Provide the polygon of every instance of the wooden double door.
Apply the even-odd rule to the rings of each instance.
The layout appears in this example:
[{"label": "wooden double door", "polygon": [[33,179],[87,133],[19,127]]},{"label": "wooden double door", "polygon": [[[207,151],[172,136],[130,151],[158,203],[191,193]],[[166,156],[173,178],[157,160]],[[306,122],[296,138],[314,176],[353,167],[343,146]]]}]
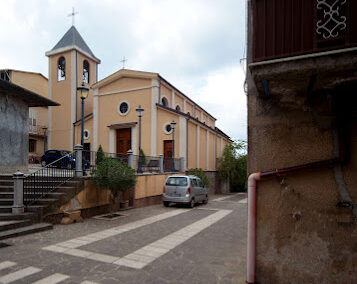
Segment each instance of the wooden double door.
[{"label": "wooden double door", "polygon": [[124,154],[126,155],[128,150],[131,150],[132,146],[131,135],[131,128],[125,128],[121,129],[117,129],[116,132],[116,153],[119,154]]},{"label": "wooden double door", "polygon": [[166,171],[170,171],[173,167],[173,159],[172,161],[173,155],[173,150],[172,152],[173,146],[173,141],[171,140],[164,140],[164,152],[163,150],[164,156],[164,170]]}]

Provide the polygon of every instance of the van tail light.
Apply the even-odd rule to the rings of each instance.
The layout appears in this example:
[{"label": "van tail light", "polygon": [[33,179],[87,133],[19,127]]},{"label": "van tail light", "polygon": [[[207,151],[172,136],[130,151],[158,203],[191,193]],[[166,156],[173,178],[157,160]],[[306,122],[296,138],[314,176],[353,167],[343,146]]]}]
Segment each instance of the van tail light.
[{"label": "van tail light", "polygon": [[187,192],[189,195],[191,193],[191,189],[192,188],[188,187]]}]

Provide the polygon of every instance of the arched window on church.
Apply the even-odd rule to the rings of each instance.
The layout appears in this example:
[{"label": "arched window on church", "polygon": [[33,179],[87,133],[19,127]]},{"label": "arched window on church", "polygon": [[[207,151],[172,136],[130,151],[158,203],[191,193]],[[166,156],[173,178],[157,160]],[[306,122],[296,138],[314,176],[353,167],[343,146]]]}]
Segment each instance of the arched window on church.
[{"label": "arched window on church", "polygon": [[168,101],[166,97],[163,97],[161,100],[162,105],[166,107],[168,106]]},{"label": "arched window on church", "polygon": [[90,69],[89,62],[86,60],[84,60],[83,63],[83,82],[85,83],[89,83],[89,73]]},{"label": "arched window on church", "polygon": [[66,80],[65,79],[66,75],[65,66],[65,59],[62,55],[58,60],[58,81]]},{"label": "arched window on church", "polygon": [[181,111],[181,109],[179,105],[177,105],[176,108],[177,111]]}]

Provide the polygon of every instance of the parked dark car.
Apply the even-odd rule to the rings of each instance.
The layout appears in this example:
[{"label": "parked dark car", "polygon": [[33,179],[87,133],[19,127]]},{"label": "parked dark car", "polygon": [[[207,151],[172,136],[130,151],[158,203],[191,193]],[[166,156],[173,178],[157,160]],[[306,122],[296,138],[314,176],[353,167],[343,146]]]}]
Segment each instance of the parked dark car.
[{"label": "parked dark car", "polygon": [[[43,156],[41,158],[41,165],[44,167],[49,164],[53,163],[52,166],[60,168],[73,169],[75,169],[75,159],[69,155],[70,154],[62,150],[47,150]],[[90,167],[90,163],[88,161],[84,160],[83,162],[84,168],[85,169],[89,168]]]}]

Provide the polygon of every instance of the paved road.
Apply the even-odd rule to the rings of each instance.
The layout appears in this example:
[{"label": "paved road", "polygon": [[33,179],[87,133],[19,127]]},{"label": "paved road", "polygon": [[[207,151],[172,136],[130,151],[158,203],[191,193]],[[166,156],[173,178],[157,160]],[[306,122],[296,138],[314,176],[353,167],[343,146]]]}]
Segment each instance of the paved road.
[{"label": "paved road", "polygon": [[200,205],[192,209],[177,206],[165,207],[158,205],[121,212],[127,215],[111,221],[94,218],[88,219],[81,223],[64,226],[58,224],[53,230],[12,239],[4,241],[11,246],[0,248],[0,283],[88,283],[241,283],[245,281],[246,209],[246,196],[242,194],[225,196],[217,196],[206,205]]}]

